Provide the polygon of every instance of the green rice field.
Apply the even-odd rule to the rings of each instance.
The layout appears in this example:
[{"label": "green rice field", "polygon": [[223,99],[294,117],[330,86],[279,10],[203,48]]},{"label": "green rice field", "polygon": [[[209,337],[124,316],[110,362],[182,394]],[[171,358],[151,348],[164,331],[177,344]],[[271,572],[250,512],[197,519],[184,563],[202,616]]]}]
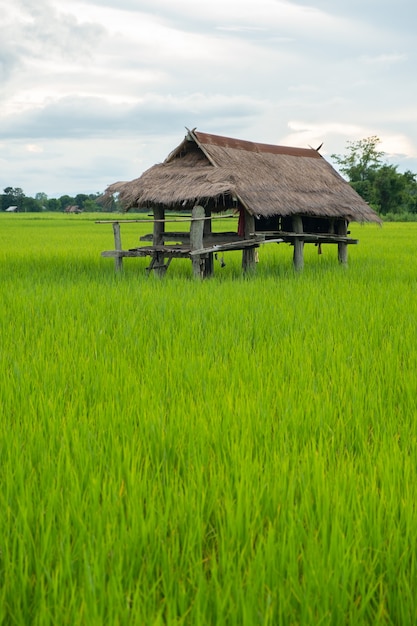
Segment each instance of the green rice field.
[{"label": "green rice field", "polygon": [[[190,625],[414,625],[417,621],[417,223],[350,226],[360,245],[349,247],[349,268],[338,265],[336,246],[306,247],[304,272],[294,273],[291,248],[285,244],[261,246],[255,275],[241,275],[241,252],[225,253],[223,269],[217,260],[213,279],[196,282],[189,261],[173,260],[164,280],[146,274],[147,259],[125,259],[123,274],[115,274],[113,260],[101,258],[100,251],[113,248],[112,227],[95,223],[98,215],[2,214],[0,218],[0,603],[0,624],[9,626]],[[122,225],[123,247],[138,245],[138,236],[152,231],[147,224]]]}]

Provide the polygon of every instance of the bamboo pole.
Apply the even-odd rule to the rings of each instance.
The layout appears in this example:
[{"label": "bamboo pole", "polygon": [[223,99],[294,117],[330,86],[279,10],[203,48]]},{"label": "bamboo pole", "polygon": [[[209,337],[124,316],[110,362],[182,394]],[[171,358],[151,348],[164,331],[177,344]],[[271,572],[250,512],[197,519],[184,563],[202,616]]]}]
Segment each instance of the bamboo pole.
[{"label": "bamboo pole", "polygon": [[196,218],[191,216],[182,218],[162,219],[143,219],[109,220],[99,220],[94,223],[99,224],[112,224],[116,223],[120,224],[123,223],[127,224],[132,223],[146,223],[148,224],[157,222],[172,223],[176,223],[198,221],[210,220],[221,219],[236,219],[236,215],[216,216],[204,216]]}]

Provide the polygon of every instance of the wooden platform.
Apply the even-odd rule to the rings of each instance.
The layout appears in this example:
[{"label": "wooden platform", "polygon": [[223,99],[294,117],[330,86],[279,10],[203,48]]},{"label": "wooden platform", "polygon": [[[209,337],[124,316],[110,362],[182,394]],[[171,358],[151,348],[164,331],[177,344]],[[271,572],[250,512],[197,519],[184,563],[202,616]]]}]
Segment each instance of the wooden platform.
[{"label": "wooden platform", "polygon": [[[303,248],[306,243],[316,244],[321,252],[321,244],[337,244],[339,262],[347,264],[347,244],[357,244],[358,240],[348,237],[347,222],[343,220],[336,224],[333,232],[304,232],[302,217],[296,214],[292,219],[292,231],[277,230],[255,231],[256,220],[253,215],[246,213],[245,220],[244,237],[232,231],[222,232],[211,232],[211,216],[207,216],[204,207],[196,205],[190,217],[171,220],[164,220],[164,211],[158,207],[154,208],[153,232],[140,237],[140,242],[152,242],[152,244],[123,250],[121,242],[120,225],[124,220],[100,222],[112,224],[116,249],[103,251],[101,256],[114,258],[116,270],[121,270],[123,258],[151,257],[151,261],[146,271],[155,270],[156,274],[163,275],[174,258],[188,258],[192,261],[193,272],[196,277],[205,277],[213,274],[213,258],[216,253],[238,250],[242,250],[242,265],[244,272],[253,269],[257,260],[255,249],[262,245],[273,243],[288,243],[294,247],[293,262],[296,270],[302,269],[304,261],[303,256]],[[173,221],[189,221],[190,231],[165,231],[165,224]],[[136,221],[144,222],[150,220],[125,220],[129,223]]]},{"label": "wooden platform", "polygon": [[255,235],[260,237],[264,236],[266,241],[279,237],[283,242],[292,243],[297,240],[306,243],[316,243],[337,244],[341,243],[348,244],[358,244],[358,240],[350,238],[350,237],[327,233],[311,233],[305,232],[301,233],[282,231],[256,231]]}]

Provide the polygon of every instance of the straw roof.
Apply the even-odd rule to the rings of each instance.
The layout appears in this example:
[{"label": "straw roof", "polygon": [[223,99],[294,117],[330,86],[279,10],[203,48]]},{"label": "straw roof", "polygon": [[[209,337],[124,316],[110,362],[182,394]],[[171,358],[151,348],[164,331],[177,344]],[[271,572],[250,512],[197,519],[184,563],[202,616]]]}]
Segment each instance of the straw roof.
[{"label": "straw roof", "polygon": [[163,206],[168,209],[188,209],[198,203],[217,211],[242,205],[253,215],[266,217],[274,215],[289,216],[296,214],[318,217],[341,217],[349,221],[370,222],[380,222],[379,217],[356,192],[316,150],[295,148],[250,142],[194,131],[188,132],[181,144],[160,164],[154,165],[134,181],[113,183],[106,191],[107,196],[117,193],[123,206],[127,209],[136,206],[142,207]]}]

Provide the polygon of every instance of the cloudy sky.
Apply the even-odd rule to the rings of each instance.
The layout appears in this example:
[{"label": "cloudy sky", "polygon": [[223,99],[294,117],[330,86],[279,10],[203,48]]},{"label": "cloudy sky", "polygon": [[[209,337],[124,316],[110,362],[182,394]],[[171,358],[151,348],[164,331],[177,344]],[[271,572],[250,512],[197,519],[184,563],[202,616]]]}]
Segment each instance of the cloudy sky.
[{"label": "cloudy sky", "polygon": [[51,197],[101,192],[113,181],[134,179],[154,163],[161,162],[184,137],[186,127],[256,141],[306,147],[324,143],[321,153],[330,160],[331,153],[344,153],[347,142],[378,135],[388,161],[417,173],[417,93],[415,71],[417,60],[417,3],[409,0],[151,0],[0,0],[2,35],[0,41],[0,193],[6,186],[21,187],[27,196],[42,192]]}]

